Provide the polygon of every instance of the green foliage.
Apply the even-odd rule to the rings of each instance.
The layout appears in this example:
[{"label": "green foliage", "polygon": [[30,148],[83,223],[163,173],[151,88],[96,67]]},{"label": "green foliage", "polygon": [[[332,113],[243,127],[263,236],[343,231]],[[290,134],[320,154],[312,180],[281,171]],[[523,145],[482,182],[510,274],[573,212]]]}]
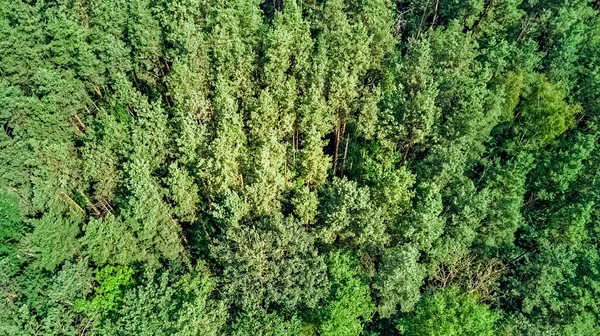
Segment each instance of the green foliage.
[{"label": "green foliage", "polygon": [[491,310],[489,306],[479,303],[477,297],[469,294],[462,294],[455,288],[447,288],[447,289],[429,296],[425,296],[415,308],[415,312],[401,318],[398,328],[402,334],[407,336],[420,335],[494,335],[494,325],[498,319],[498,314]]},{"label": "green foliage", "polygon": [[287,336],[298,335],[302,326],[301,320],[294,316],[290,319],[287,319],[275,313],[267,313],[259,311],[252,311],[244,313],[236,318],[236,323],[231,326],[231,335],[240,336],[262,335]]},{"label": "green foliage", "polygon": [[316,311],[320,321],[319,334],[331,336],[342,335],[361,335],[364,323],[370,320],[375,308],[370,296],[370,289],[366,280],[358,271],[358,264],[355,257],[349,252],[330,252],[328,264],[331,284],[334,291],[323,306]]},{"label": "green foliage", "polygon": [[385,100],[386,106],[384,112],[389,115],[382,116],[385,132],[394,138],[394,142],[404,142],[403,146],[408,152],[412,146],[417,145],[427,140],[432,135],[433,129],[440,117],[440,110],[434,103],[439,92],[434,81],[432,65],[433,61],[431,46],[429,39],[421,38],[409,40],[406,47],[406,54],[399,59],[391,72],[386,75],[396,83],[386,83],[386,85],[393,86],[390,90],[389,97]]},{"label": "green foliage", "polygon": [[97,314],[106,314],[115,310],[121,305],[123,298],[123,294],[127,288],[132,285],[133,270],[129,267],[117,266],[106,266],[97,272],[95,277],[98,284],[94,291],[94,295],[92,299],[87,301],[80,301],[76,303],[78,305],[77,310],[81,311],[88,315],[93,316]]},{"label": "green foliage", "polygon": [[531,188],[539,192],[532,194],[525,216],[526,221],[524,226],[518,233],[520,239],[516,242],[518,255],[513,258],[515,270],[509,277],[509,287],[513,292],[508,302],[519,302],[522,312],[530,316],[527,326],[524,330],[549,330],[556,333],[572,333],[576,335],[598,330],[598,324],[593,322],[590,314],[595,316],[598,302],[593,298],[597,296],[598,273],[595,269],[598,262],[597,233],[597,211],[593,209],[598,199],[597,185],[598,181],[597,168],[597,146],[592,144],[589,140],[596,139],[596,135],[575,132],[549,148],[548,152],[541,155],[538,167],[547,171],[546,175],[532,175],[530,179]]},{"label": "green foliage", "polygon": [[581,106],[568,104],[565,100],[565,92],[558,87],[550,82],[548,82],[544,76],[540,76],[534,83],[530,93],[525,96],[522,108],[517,119],[518,123],[515,130],[520,136],[520,141],[526,140],[545,145],[574,125],[575,117],[581,112]]},{"label": "green foliage", "polygon": [[425,276],[425,271],[423,266],[418,263],[419,251],[413,246],[407,245],[390,248],[385,250],[381,260],[380,270],[375,280],[374,288],[378,291],[378,295],[380,299],[378,309],[381,316],[385,318],[395,314],[398,305],[402,312],[407,312],[412,310],[414,305],[419,301],[420,295],[420,288],[423,283]]},{"label": "green foliage", "polygon": [[183,221],[190,222],[194,221],[196,216],[199,200],[198,189],[193,180],[186,171],[178,167],[174,164],[169,166],[169,177],[167,181],[169,185],[170,195],[175,204],[174,214]]},{"label": "green foliage", "polygon": [[511,243],[514,239],[513,235],[518,228],[522,225],[522,220],[521,208],[524,201],[526,176],[531,168],[532,157],[528,155],[519,155],[512,161],[501,167],[490,167],[489,179],[487,187],[490,192],[491,199],[489,211],[479,230],[480,243],[487,246],[496,247],[506,243]]},{"label": "green foliage", "polygon": [[0,331],[5,334],[16,335],[29,335],[37,333],[53,335],[66,335],[75,334],[85,329],[83,318],[74,308],[76,302],[84,298],[91,291],[93,279],[92,271],[89,267],[87,261],[83,260],[76,263],[65,262],[61,269],[52,276],[46,278],[43,274],[30,269],[18,277],[17,286],[6,287],[2,290],[13,290],[12,296],[7,297],[9,306],[2,309],[1,313]]},{"label": "green foliage", "polygon": [[598,0],[402,0],[174,0],[36,1],[0,0],[0,227],[0,335],[385,335],[397,333],[398,321],[403,334],[598,335],[600,311],[600,173],[600,20]]},{"label": "green foliage", "polygon": [[291,202],[294,208],[293,212],[298,218],[302,223],[307,224],[314,222],[318,212],[318,204],[319,200],[317,195],[315,192],[311,192],[307,187],[303,187],[303,188],[296,190],[294,195],[291,200]]},{"label": "green foliage", "polygon": [[319,255],[314,246],[314,240],[294,217],[276,217],[264,219],[252,225],[243,224],[230,226],[211,252],[224,268],[222,278],[223,293],[239,308],[250,311],[269,308],[275,306],[291,311],[307,307],[314,308],[330,287],[326,277],[326,267],[323,256]]},{"label": "green foliage", "polygon": [[[214,281],[203,265],[197,265],[193,270],[183,275],[167,272],[156,276],[146,275],[143,284],[133,287],[126,291],[117,314],[111,316],[101,322],[98,327],[98,334],[104,335],[137,334],[186,335],[217,335],[224,321],[224,304],[211,300],[210,295],[216,286]],[[116,274],[111,277],[111,285],[116,285],[119,281],[124,281],[123,275],[127,276],[127,272],[120,275]]]},{"label": "green foliage", "polygon": [[429,250],[434,241],[442,234],[444,224],[443,219],[440,215],[443,209],[441,194],[439,189],[436,185],[428,183],[423,183],[417,187],[417,191],[414,202],[410,213],[399,221],[398,227],[394,228],[403,238],[411,240],[416,248],[425,250]]},{"label": "green foliage", "polygon": [[14,247],[19,239],[23,227],[22,220],[18,204],[18,199],[11,195],[7,194],[0,194],[0,256],[11,255],[13,252]]},{"label": "green foliage", "polygon": [[80,244],[76,238],[80,231],[77,218],[63,216],[55,213],[47,213],[41,219],[32,221],[34,228],[33,232],[29,236],[30,248],[36,255],[36,259],[35,264],[40,267],[51,271],[64,261],[70,260],[79,252]]},{"label": "green foliage", "polygon": [[320,235],[324,243],[330,244],[337,241],[356,248],[370,248],[384,245],[389,239],[385,231],[381,210],[374,205],[370,200],[369,188],[363,187],[358,187],[355,182],[344,179],[335,179],[325,191],[321,208],[319,211],[322,217],[323,226]]},{"label": "green foliage", "polygon": [[120,264],[125,265],[137,261],[143,261],[148,258],[147,252],[142,249],[139,242],[136,238],[127,222],[125,222],[120,218],[111,215],[103,219],[90,219],[90,222],[84,227],[85,233],[82,238],[82,242],[86,247],[86,253],[97,265],[104,265],[108,263]]}]

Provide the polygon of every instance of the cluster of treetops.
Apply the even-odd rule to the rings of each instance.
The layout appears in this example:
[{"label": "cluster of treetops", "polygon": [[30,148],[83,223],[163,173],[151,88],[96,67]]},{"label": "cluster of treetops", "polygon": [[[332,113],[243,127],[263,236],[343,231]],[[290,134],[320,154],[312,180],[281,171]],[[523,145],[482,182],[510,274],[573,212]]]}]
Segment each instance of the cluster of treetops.
[{"label": "cluster of treetops", "polygon": [[0,335],[230,335],[234,336],[473,335],[600,335],[600,0],[0,0],[0,300]]}]

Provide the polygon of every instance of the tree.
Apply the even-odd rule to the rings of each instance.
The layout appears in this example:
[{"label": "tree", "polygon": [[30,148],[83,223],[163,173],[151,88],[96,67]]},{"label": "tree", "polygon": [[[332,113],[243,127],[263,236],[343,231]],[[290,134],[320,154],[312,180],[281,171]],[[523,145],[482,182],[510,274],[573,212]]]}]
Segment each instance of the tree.
[{"label": "tree", "polygon": [[275,312],[271,313],[267,313],[261,310],[255,311],[245,312],[236,317],[236,322],[232,324],[230,332],[233,335],[238,336],[265,335],[288,336],[297,335],[300,331],[302,327],[302,323],[300,319],[294,316],[288,319]]},{"label": "tree", "polygon": [[494,325],[499,317],[497,313],[491,310],[489,306],[479,303],[477,297],[467,294],[462,294],[455,288],[448,288],[443,291],[424,297],[419,303],[414,312],[401,318],[398,328],[403,335],[494,335]]},{"label": "tree", "polygon": [[14,256],[16,244],[20,239],[23,232],[23,225],[18,203],[18,199],[11,195],[2,193],[0,196],[0,242],[1,242],[0,249],[0,256],[5,257],[10,257]]},{"label": "tree", "polygon": [[97,333],[104,335],[119,335],[124,332],[128,333],[143,334],[148,333],[182,335],[217,335],[223,324],[225,310],[222,302],[216,302],[209,297],[216,285],[213,279],[202,264],[198,264],[194,269],[181,275],[167,271],[157,275],[145,274],[146,281],[142,284],[127,290],[122,298],[122,302],[117,315],[109,315],[97,327]]},{"label": "tree", "polygon": [[[395,66],[385,75],[390,77],[384,86],[391,86],[390,91],[384,101],[384,107],[382,112],[391,116],[381,116],[383,136],[392,138],[392,151],[401,150],[405,160],[412,147],[425,141],[432,135],[434,126],[439,120],[441,111],[435,105],[438,90],[433,75],[433,58],[429,39],[421,37],[420,39],[410,39],[406,45],[406,54],[397,60]],[[390,123],[385,123],[386,119],[390,119]]]},{"label": "tree", "polygon": [[515,131],[519,137],[519,142],[528,141],[542,145],[548,144],[553,139],[573,126],[575,121],[575,117],[581,112],[581,107],[577,105],[570,105],[565,100],[565,93],[556,85],[546,80],[545,76],[540,76],[538,80],[534,82],[531,92],[527,94],[523,102],[519,115],[516,120]]},{"label": "tree", "polygon": [[41,268],[51,271],[55,270],[62,262],[71,260],[75,255],[79,253],[80,245],[76,238],[80,232],[79,219],[76,215],[72,217],[63,215],[56,213],[47,213],[40,219],[32,222],[34,229],[29,238],[30,244],[29,248],[37,255],[34,264]]},{"label": "tree", "polygon": [[425,268],[418,262],[419,252],[414,246],[407,245],[385,249],[383,253],[379,273],[375,280],[374,288],[377,290],[377,294],[379,298],[378,311],[382,317],[386,318],[396,313],[397,307],[400,306],[400,311],[405,312],[411,311],[420,298],[420,288],[423,283],[425,276]]},{"label": "tree", "polygon": [[323,258],[314,247],[314,239],[295,218],[278,216],[273,218],[266,218],[250,225],[242,223],[228,227],[211,251],[223,267],[223,273],[220,278],[224,296],[232,300],[236,308],[249,313],[258,310],[269,311],[277,306],[284,312],[292,312],[296,309],[314,308],[322,297],[327,293],[329,286],[326,276],[326,266]]},{"label": "tree", "polygon": [[316,315],[320,322],[319,329],[319,334],[331,336],[340,335],[361,335],[363,328],[363,323],[370,320],[375,308],[370,296],[370,288],[364,276],[359,273],[359,266],[355,257],[350,252],[334,251],[329,254],[328,262],[330,279],[333,291],[322,307],[317,310]]},{"label": "tree", "polygon": [[355,182],[336,178],[324,192],[323,201],[319,210],[322,226],[318,236],[325,244],[342,243],[357,249],[372,250],[384,245],[389,239],[380,209],[371,203],[369,189],[365,187],[358,187]]}]

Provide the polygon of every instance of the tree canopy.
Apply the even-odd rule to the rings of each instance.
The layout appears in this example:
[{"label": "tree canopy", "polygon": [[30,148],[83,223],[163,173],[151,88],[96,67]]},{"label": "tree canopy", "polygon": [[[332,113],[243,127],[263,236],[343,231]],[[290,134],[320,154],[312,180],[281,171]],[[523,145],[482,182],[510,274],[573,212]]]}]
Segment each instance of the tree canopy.
[{"label": "tree canopy", "polygon": [[600,331],[600,1],[590,0],[369,0],[42,0],[0,0],[0,306],[0,335],[290,335],[306,336],[367,335],[599,335]]}]

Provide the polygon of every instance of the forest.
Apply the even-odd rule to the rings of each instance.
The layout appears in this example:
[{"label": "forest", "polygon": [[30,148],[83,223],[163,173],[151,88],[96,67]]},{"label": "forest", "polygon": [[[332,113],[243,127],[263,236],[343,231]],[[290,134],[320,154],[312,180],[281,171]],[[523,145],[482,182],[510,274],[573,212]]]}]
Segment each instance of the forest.
[{"label": "forest", "polygon": [[600,0],[0,0],[0,289],[0,335],[355,336],[592,336],[600,333]]}]

